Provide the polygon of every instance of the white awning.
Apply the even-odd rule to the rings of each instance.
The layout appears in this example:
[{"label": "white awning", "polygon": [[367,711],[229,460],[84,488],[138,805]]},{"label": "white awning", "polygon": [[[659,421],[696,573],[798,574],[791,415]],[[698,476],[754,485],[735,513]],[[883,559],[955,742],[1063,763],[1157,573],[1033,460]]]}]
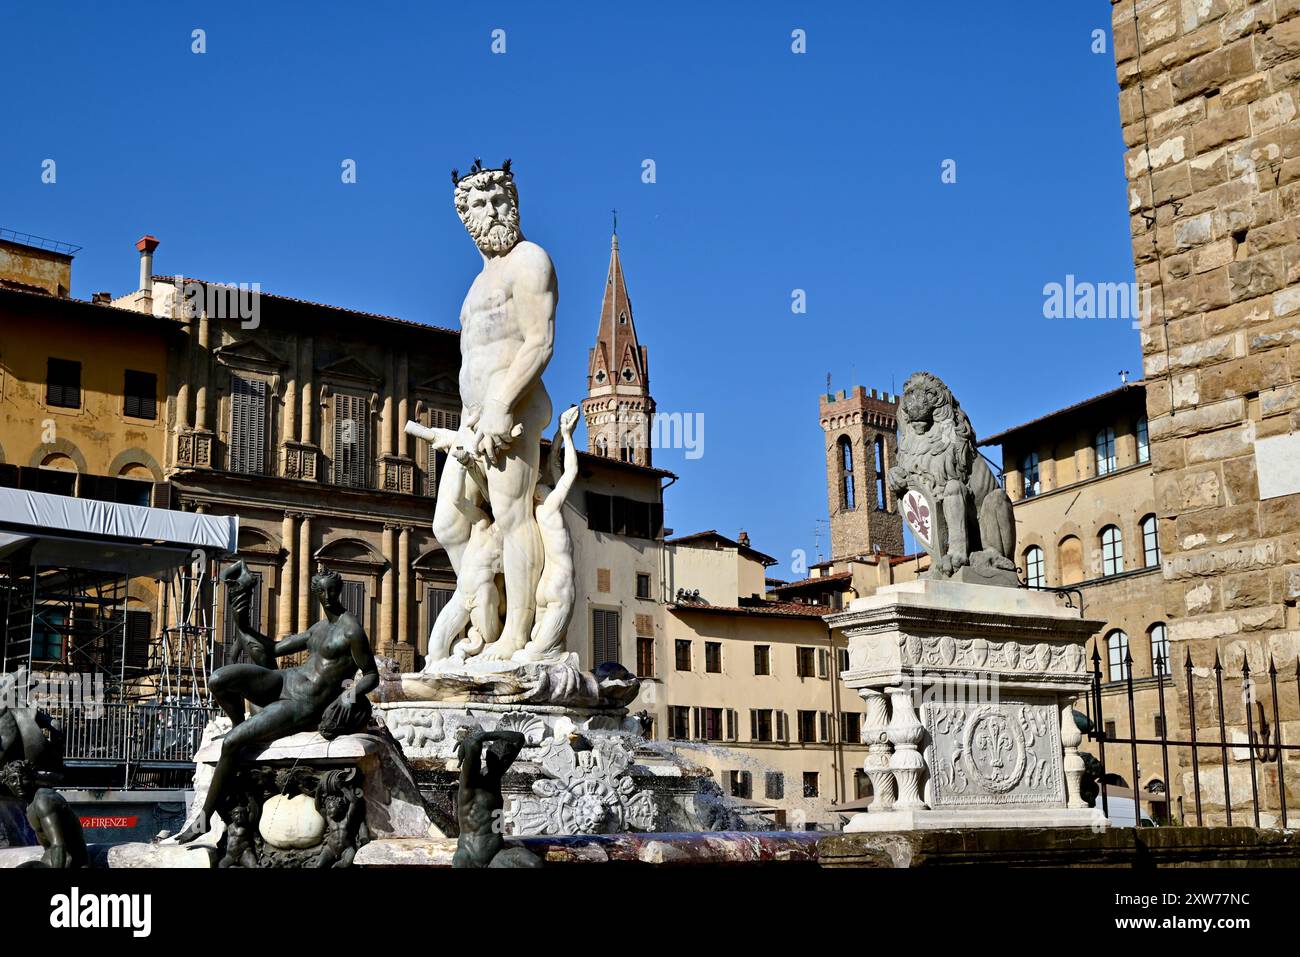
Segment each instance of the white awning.
[{"label": "white awning", "polygon": [[0,487],[0,550],[19,547],[27,540],[34,541],[33,558],[41,564],[123,571],[132,574],[143,574],[188,561],[192,550],[203,549],[211,559],[237,551],[238,518],[114,503]]}]

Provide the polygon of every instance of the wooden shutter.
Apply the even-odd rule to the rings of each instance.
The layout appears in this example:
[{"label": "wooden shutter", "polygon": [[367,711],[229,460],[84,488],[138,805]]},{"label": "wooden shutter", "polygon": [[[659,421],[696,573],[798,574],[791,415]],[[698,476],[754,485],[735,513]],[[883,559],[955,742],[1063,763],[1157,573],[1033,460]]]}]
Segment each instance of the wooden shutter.
[{"label": "wooden shutter", "polygon": [[365,614],[366,592],[364,583],[357,581],[346,581],[342,583],[341,599],[342,603],[354,616],[364,629],[368,631]]},{"label": "wooden shutter", "polygon": [[228,449],[228,469],[233,472],[252,474],[262,474],[265,469],[266,430],[267,414],[265,381],[231,376],[231,416]]},{"label": "wooden shutter", "polygon": [[592,609],[592,668],[607,662],[621,663],[619,633],[619,612],[605,609]]},{"label": "wooden shutter", "polygon": [[777,741],[786,742],[789,738],[788,717],[787,713],[782,710],[775,711],[777,730]]},{"label": "wooden shutter", "polygon": [[693,739],[700,740],[704,738],[704,716],[702,707],[692,707],[693,729]]},{"label": "wooden shutter", "polygon": [[819,741],[826,742],[830,741],[829,720],[829,714],[822,710],[819,714]]},{"label": "wooden shutter", "polygon": [[127,369],[124,374],[124,396],[123,411],[126,416],[148,419],[156,419],[156,405],[157,379],[156,374]]},{"label": "wooden shutter", "polygon": [[125,663],[128,668],[148,668],[152,634],[152,616],[149,611],[134,609],[126,612],[126,659]]},{"label": "wooden shutter", "polygon": [[361,488],[370,487],[369,409],[365,397],[337,391],[334,395],[334,430],[333,470],[335,484]]},{"label": "wooden shutter", "polygon": [[726,735],[728,740],[733,741],[738,740],[738,717],[737,712],[733,709],[726,709]]}]

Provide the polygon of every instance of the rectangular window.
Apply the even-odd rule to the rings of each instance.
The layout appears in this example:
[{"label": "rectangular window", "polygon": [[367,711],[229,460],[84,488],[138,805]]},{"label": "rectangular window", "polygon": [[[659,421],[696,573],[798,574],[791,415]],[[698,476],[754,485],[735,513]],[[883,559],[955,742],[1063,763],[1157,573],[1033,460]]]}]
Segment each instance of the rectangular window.
[{"label": "rectangular window", "polygon": [[647,599],[651,598],[651,578],[649,574],[641,573],[636,574],[636,594],[639,599]]},{"label": "rectangular window", "polygon": [[733,709],[725,709],[726,740],[730,741],[734,741],[738,739],[738,713]]},{"label": "rectangular window", "polygon": [[427,618],[427,625],[426,632],[431,631],[433,626],[442,610],[454,595],[454,589],[427,585],[425,595]]},{"label": "rectangular window", "polygon": [[816,649],[811,647],[799,647],[796,649],[797,661],[797,677],[814,677],[816,668]]},{"label": "rectangular window", "polygon": [[1098,433],[1095,438],[1096,475],[1101,476],[1109,474],[1116,470],[1116,445],[1115,434],[1113,428],[1107,428]]},{"label": "rectangular window", "polygon": [[157,374],[127,369],[124,374],[124,398],[123,411],[125,416],[153,420],[157,418]]},{"label": "rectangular window", "polygon": [[232,375],[230,385],[230,423],[227,466],[229,471],[247,474],[264,474],[266,470],[267,384],[264,380],[255,380]]},{"label": "rectangular window", "polygon": [[722,673],[722,645],[718,642],[706,642],[705,641],[706,673]]},{"label": "rectangular window", "polygon": [[691,640],[677,639],[675,642],[675,668],[679,671],[690,671],[692,666],[691,663]]},{"label": "rectangular window", "polygon": [[764,788],[765,798],[771,800],[779,800],[784,798],[784,775],[780,772],[770,771],[765,773],[764,778]]},{"label": "rectangular window", "polygon": [[750,737],[752,741],[769,742],[773,740],[773,732],[772,711],[768,709],[751,709],[750,714]]},{"label": "rectangular window", "polygon": [[347,610],[351,612],[364,629],[369,629],[366,601],[366,588],[364,582],[343,580],[341,589],[340,600]]},{"label": "rectangular window", "polygon": [[1136,432],[1137,442],[1137,459],[1139,463],[1146,463],[1150,461],[1149,425],[1147,417],[1143,416],[1138,420]]},{"label": "rectangular window", "polygon": [[817,649],[818,678],[828,678],[830,673],[830,652],[826,649]]},{"label": "rectangular window", "polygon": [[1153,717],[1154,736],[1158,738],[1163,737],[1165,733],[1164,720],[1162,716],[1156,713]]},{"label": "rectangular window", "polygon": [[817,712],[812,710],[798,710],[797,715],[797,725],[798,743],[811,743],[817,741]]},{"label": "rectangular window", "polygon": [[819,793],[818,772],[803,772],[803,796],[806,798],[816,798]]},{"label": "rectangular window", "polygon": [[620,616],[617,610],[592,609],[592,663],[593,667],[606,663],[621,663],[620,646]]},{"label": "rectangular window", "polygon": [[365,396],[337,391],[334,395],[333,450],[333,480],[336,485],[358,488],[371,488],[370,438],[369,427],[369,402]]},{"label": "rectangular window", "polygon": [[858,769],[854,771],[854,796],[856,800],[863,800],[869,796],[871,792],[869,777],[864,770]]},{"label": "rectangular window", "polygon": [[81,408],[81,363],[77,361],[53,358],[47,358],[46,402],[49,406],[69,408]]},{"label": "rectangular window", "polygon": [[662,503],[637,501],[618,496],[606,495],[588,491],[586,495],[586,506],[588,525],[590,530],[648,539],[658,538],[662,530]]},{"label": "rectangular window", "polygon": [[50,607],[41,607],[33,615],[32,621],[31,660],[40,662],[61,661],[63,657],[64,635],[68,630],[68,619],[65,609]]},{"label": "rectangular window", "polygon": [[701,715],[702,720],[700,737],[704,740],[711,741],[722,741],[724,736],[723,719],[723,708],[702,708]]},{"label": "rectangular window", "polygon": [[838,671],[842,674],[850,669],[850,658],[848,649],[837,649]]},{"label": "rectangular window", "polygon": [[751,772],[742,770],[731,770],[729,774],[730,793],[732,797],[743,799],[751,799],[752,776]]},{"label": "rectangular window", "polygon": [[854,712],[842,712],[841,717],[841,737],[844,742],[854,744],[861,742],[861,714]]},{"label": "rectangular window", "polygon": [[774,711],[776,740],[780,742],[787,742],[789,738],[788,716],[785,711],[781,710]]},{"label": "rectangular window", "polygon": [[688,740],[690,736],[690,709],[685,706],[668,706],[668,735],[670,739],[679,740]]},{"label": "rectangular window", "polygon": [[637,676],[647,678],[654,677],[654,639],[650,637],[637,637]]},{"label": "rectangular window", "polygon": [[830,738],[830,716],[828,712],[822,711],[818,713],[819,742],[829,742]]},{"label": "rectangular window", "polygon": [[766,645],[756,645],[754,648],[754,675],[771,675],[770,646]]},{"label": "rectangular window", "polygon": [[1116,722],[1113,720],[1104,721],[1104,734],[1108,740],[1114,740],[1116,737]]}]

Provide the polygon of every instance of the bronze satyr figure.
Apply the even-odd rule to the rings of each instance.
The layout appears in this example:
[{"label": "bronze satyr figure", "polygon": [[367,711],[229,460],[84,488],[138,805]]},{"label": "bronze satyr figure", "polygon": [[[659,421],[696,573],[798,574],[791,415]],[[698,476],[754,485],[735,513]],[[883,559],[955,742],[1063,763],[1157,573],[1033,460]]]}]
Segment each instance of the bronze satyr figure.
[{"label": "bronze satyr figure", "polygon": [[457,806],[460,831],[453,863],[455,868],[530,868],[543,866],[539,857],[522,847],[506,848],[503,836],[503,799],[501,789],[504,775],[524,746],[525,738],[520,732],[499,730],[488,732],[480,729],[473,732],[461,743],[459,750],[461,766]]},{"label": "bronze satyr figure", "polygon": [[[370,704],[365,695],[378,686],[379,674],[369,641],[358,620],[341,602],[342,580],[336,572],[321,572],[311,579],[311,592],[320,600],[325,617],[303,632],[274,642],[254,629],[250,621],[252,579],[240,561],[224,570],[221,577],[230,585],[237,637],[253,663],[228,664],[212,674],[210,684],[213,697],[231,719],[232,729],[225,737],[202,812],[177,839],[179,844],[191,841],[209,830],[211,813],[222,806],[224,791],[243,747],[264,746],[278,738],[302,731],[318,731],[327,739],[361,730],[370,718]],[[275,659],[306,650],[309,654],[304,664],[278,671]],[[245,712],[245,699],[261,709],[249,717]],[[348,688],[343,685],[360,670],[361,676]]]}]

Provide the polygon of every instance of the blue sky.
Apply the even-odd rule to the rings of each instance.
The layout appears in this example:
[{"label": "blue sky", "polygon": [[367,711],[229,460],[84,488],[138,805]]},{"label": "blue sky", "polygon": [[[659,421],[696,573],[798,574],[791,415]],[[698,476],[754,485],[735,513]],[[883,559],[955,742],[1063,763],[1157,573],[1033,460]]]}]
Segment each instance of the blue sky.
[{"label": "blue sky", "polygon": [[[667,494],[667,521],[677,532],[749,530],[755,546],[783,559],[773,573],[788,578],[794,549],[816,558],[816,530],[827,517],[823,444],[816,405],[826,383],[896,389],[918,367],[946,378],[984,435],[1117,385],[1119,369],[1141,369],[1137,334],[1126,320],[1043,319],[1043,286],[1071,275],[1098,283],[1133,281],[1115,75],[1106,0],[1020,5],[749,2],[744,4],[328,3],[18,3],[0,2],[0,56],[10,93],[0,134],[0,226],[79,243],[73,295],[130,291],[136,280],[135,238],[148,231],[161,238],[155,271],[261,284],[263,290],[450,326],[479,262],[452,209],[449,168],[514,158],[526,236],[549,249],[561,281],[556,350],[545,378],[557,407],[581,399],[608,257],[611,207],[618,207],[620,244],[639,334],[650,351],[652,389],[661,411],[704,414],[704,455],[658,449],[655,462],[682,476]],[[57,183],[41,183],[42,161],[57,161]],[[807,53],[791,52],[793,29],[806,30]],[[343,160],[356,160],[357,183],[341,183]],[[1092,53],[1093,30],[1107,30],[1107,52]],[[791,313],[794,289],[806,291],[807,313]],[[192,53],[192,30],[205,30],[207,53]],[[944,160],[956,160],[957,183],[940,181]],[[506,53],[491,52],[494,29],[505,30]],[[656,183],[642,183],[643,160],[655,160]]]}]

